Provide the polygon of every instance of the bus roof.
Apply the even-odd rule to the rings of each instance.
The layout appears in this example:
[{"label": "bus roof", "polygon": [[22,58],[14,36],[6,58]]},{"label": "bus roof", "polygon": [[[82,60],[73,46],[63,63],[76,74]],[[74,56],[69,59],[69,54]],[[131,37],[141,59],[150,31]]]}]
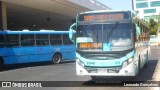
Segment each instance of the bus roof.
[{"label": "bus roof", "polygon": [[0,34],[68,34],[70,32],[68,31],[0,31]]}]

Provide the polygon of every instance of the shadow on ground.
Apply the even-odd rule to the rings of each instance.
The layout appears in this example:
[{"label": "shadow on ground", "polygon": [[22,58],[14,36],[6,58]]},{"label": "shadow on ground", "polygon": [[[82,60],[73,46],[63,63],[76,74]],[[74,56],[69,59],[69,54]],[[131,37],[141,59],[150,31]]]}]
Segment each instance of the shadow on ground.
[{"label": "shadow on ground", "polygon": [[36,63],[38,62],[34,63],[27,63],[21,64],[7,65],[0,68],[0,72],[12,70],[25,68],[32,67],[44,66],[55,65],[59,65],[68,63],[72,63],[75,61],[65,61],[67,62],[62,62],[59,64],[55,64],[51,62],[40,62]]}]

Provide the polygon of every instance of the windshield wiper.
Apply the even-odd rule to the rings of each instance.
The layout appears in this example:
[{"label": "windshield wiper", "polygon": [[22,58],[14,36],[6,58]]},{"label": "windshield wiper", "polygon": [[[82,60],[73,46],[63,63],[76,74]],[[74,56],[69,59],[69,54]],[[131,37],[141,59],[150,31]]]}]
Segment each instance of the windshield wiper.
[{"label": "windshield wiper", "polygon": [[115,30],[119,23],[117,21],[111,29],[108,35],[107,36],[107,42],[109,42],[109,39],[113,32]]},{"label": "windshield wiper", "polygon": [[[91,30],[96,38],[98,44],[98,29],[97,32],[95,32],[93,25],[90,25],[91,26]],[[97,34],[96,34],[97,33]]]}]

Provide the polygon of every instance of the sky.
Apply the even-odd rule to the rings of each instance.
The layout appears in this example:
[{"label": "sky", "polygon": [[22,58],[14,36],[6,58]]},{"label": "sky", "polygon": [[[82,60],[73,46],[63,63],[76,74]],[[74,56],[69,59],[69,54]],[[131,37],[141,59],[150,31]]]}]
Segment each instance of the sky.
[{"label": "sky", "polygon": [[96,0],[104,4],[112,9],[117,10],[132,10],[132,0]]}]

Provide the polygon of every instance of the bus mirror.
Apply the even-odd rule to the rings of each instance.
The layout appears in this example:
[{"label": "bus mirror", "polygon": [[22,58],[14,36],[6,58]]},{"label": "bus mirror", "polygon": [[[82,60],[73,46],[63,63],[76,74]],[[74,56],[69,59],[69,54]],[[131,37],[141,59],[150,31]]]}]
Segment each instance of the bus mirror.
[{"label": "bus mirror", "polygon": [[69,37],[72,42],[74,42],[72,38],[73,38],[73,36],[74,32],[73,27],[77,24],[75,23],[71,25],[69,29]]},{"label": "bus mirror", "polygon": [[137,27],[137,33],[139,37],[141,33],[140,27]]},{"label": "bus mirror", "polygon": [[140,27],[136,25],[136,30],[138,37],[139,35],[140,37],[141,31]]}]

